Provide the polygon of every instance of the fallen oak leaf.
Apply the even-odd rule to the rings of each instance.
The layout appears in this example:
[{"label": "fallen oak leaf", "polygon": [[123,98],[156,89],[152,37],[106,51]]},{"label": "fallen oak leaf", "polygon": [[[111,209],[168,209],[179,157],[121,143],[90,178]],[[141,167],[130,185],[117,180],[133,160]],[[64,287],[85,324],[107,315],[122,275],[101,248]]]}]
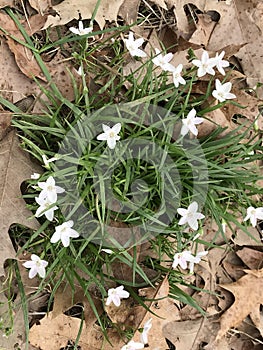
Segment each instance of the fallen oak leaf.
[{"label": "fallen oak leaf", "polygon": [[3,265],[5,260],[9,258],[15,259],[16,253],[9,238],[8,231],[11,224],[18,223],[32,229],[39,229],[39,222],[34,218],[30,220],[28,218],[33,214],[26,207],[26,203],[21,197],[20,184],[31,177],[32,172],[42,172],[36,165],[37,164],[32,163],[27,153],[24,152],[20,146],[20,142],[14,130],[7,134],[7,135],[0,143],[1,152],[0,153],[0,237],[1,241],[0,250],[0,276],[5,275]]},{"label": "fallen oak leaf", "polygon": [[257,328],[261,331],[263,329],[262,324],[260,317],[260,304],[263,304],[263,269],[258,270],[244,270],[247,274],[239,279],[239,280],[231,284],[219,285],[221,287],[225,289],[230,291],[234,296],[235,300],[232,306],[221,316],[220,323],[220,329],[218,333],[216,338],[216,342],[219,342],[224,336],[230,328],[238,326],[249,314],[252,320]]},{"label": "fallen oak leaf", "polygon": [[[206,344],[205,349],[207,349],[207,345],[214,340],[218,329],[218,323],[214,322],[215,318],[214,317],[206,318],[202,318],[198,317],[200,318],[194,320],[180,321],[172,321],[165,325],[163,331],[167,339],[169,339],[174,346],[175,346],[176,350],[195,350],[204,349],[203,346],[204,342]],[[225,350],[229,349],[229,348],[225,339],[223,339],[218,346],[213,346],[213,350]]]},{"label": "fallen oak leaf", "polygon": [[66,348],[68,340],[76,341],[78,338],[78,344],[81,348],[81,350],[106,350],[119,349],[122,342],[117,332],[112,329],[108,329],[108,338],[111,344],[105,340],[102,330],[94,323],[89,324],[85,321],[79,338],[78,335],[81,325],[81,319],[74,317],[64,315],[66,314],[61,314],[53,318],[52,311],[42,319],[38,325],[36,324],[30,329],[29,336],[30,344],[44,350],[58,350],[62,348]]}]

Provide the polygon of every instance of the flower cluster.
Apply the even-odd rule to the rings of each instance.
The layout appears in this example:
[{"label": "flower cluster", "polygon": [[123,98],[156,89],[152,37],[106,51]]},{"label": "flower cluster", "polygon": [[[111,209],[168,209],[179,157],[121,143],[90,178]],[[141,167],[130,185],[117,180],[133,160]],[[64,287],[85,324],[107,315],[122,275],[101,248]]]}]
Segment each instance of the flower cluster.
[{"label": "flower cluster", "polygon": [[[216,57],[210,58],[207,51],[204,50],[200,60],[196,59],[192,60],[192,64],[197,67],[197,77],[201,78],[207,74],[215,75],[215,67],[221,75],[225,76],[225,72],[224,68],[229,67],[229,62],[223,58],[226,52],[216,53]],[[151,58],[153,63],[164,71],[172,74],[174,86],[178,88],[180,84],[185,86],[186,82],[182,76],[183,66],[181,63],[176,67],[172,64],[173,54],[169,53],[163,55],[159,49],[155,48],[155,57]],[[222,102],[236,98],[234,94],[230,92],[232,87],[231,82],[222,83],[219,79],[216,79],[215,84],[215,88],[212,92],[212,95],[217,101]],[[130,31],[128,39],[124,39],[124,42],[131,56],[143,57],[147,56],[145,52],[139,48],[144,42],[144,38],[134,39],[134,34]],[[183,120],[183,126],[181,131],[181,135],[186,135],[190,130],[197,137],[198,131],[195,125],[203,122],[203,118],[199,118],[195,117],[197,111],[193,110],[189,112],[186,120]]]},{"label": "flower cluster", "polygon": [[[35,216],[38,217],[45,215],[46,219],[53,222],[54,216],[54,211],[58,209],[58,206],[55,205],[57,201],[57,194],[65,192],[65,190],[59,186],[56,186],[55,179],[51,176],[44,182],[38,182],[38,186],[41,190],[41,191],[38,197],[35,197],[35,201],[40,205],[36,211]],[[56,227],[55,226],[55,231],[52,236],[50,240],[51,243],[56,243],[61,240],[63,247],[68,247],[70,243],[70,238],[75,238],[79,237],[79,233],[76,230],[72,229],[74,222],[70,220]],[[38,274],[41,278],[45,277],[46,273],[45,269],[49,262],[40,259],[37,255],[33,254],[31,256],[31,261],[28,261],[23,264],[26,268],[30,268],[29,274],[29,278],[33,278]],[[33,173],[33,178],[40,178]]]}]

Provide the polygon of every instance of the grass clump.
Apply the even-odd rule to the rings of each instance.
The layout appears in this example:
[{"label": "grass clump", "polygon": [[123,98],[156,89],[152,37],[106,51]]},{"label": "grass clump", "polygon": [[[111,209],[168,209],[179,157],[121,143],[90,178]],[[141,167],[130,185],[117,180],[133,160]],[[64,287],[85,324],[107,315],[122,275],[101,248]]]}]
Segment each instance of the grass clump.
[{"label": "grass clump", "polygon": [[[213,96],[215,89],[215,77],[210,75],[203,93],[196,93],[200,80],[200,74],[195,64],[181,71],[184,83],[174,82],[179,77],[169,65],[169,54],[162,52],[163,60],[158,67],[152,61],[158,56],[152,49],[149,55],[141,59],[129,57],[121,37],[128,35],[129,27],[110,28],[83,36],[69,35],[39,49],[22,27],[14,14],[8,10],[10,16],[18,26],[41,68],[48,82],[48,87],[39,85],[46,100],[41,113],[24,113],[1,97],[1,102],[14,112],[13,124],[18,130],[23,147],[43,166],[43,172],[39,179],[28,181],[27,193],[23,196],[34,214],[40,205],[36,198],[41,198],[41,183],[46,183],[52,175],[56,185],[65,190],[38,215],[41,227],[28,238],[19,251],[35,254],[49,263],[39,286],[40,291],[47,285],[51,285],[50,307],[56,291],[65,281],[71,286],[73,295],[77,285],[82,288],[103,331],[108,327],[104,314],[98,312],[92,291],[96,288],[96,296],[105,305],[110,289],[122,285],[140,304],[145,305],[145,300],[137,295],[138,288],[152,286],[169,274],[171,297],[195,307],[204,312],[191,297],[185,294],[177,285],[184,284],[185,269],[171,268],[175,255],[190,249],[197,258],[200,244],[205,252],[216,245],[201,235],[203,222],[199,220],[197,229],[193,229],[193,223],[190,219],[182,226],[177,208],[187,209],[192,202],[198,203],[198,211],[218,224],[218,234],[225,235],[225,224],[235,231],[235,225],[248,233],[247,226],[238,219],[244,216],[248,207],[257,205],[253,200],[254,194],[263,194],[256,184],[260,178],[255,164],[261,157],[262,147],[258,132],[254,130],[253,125],[236,125],[236,129],[226,133],[224,128],[218,126],[208,135],[198,138],[193,133],[193,123],[189,121],[187,134],[182,134],[182,120],[186,120],[193,109],[199,118],[205,118],[210,113],[233,101],[229,100],[218,103]],[[80,67],[80,88],[72,74],[75,97],[74,101],[67,100],[53,82],[41,57],[41,52],[67,44],[71,44],[75,67]],[[70,244],[64,244],[62,238],[52,243],[52,238],[60,226],[71,221],[75,224],[62,232],[77,232],[79,236],[70,236]],[[105,133],[105,126],[111,128],[119,123],[122,127],[115,136],[110,135],[103,141],[97,139],[98,135]],[[123,73],[127,64],[127,58],[139,67],[125,76]],[[107,35],[106,39],[90,43],[92,35]],[[119,137],[114,148],[110,149],[108,137]],[[106,63],[99,59],[102,51],[107,51]],[[198,59],[189,50],[189,62]],[[141,246],[147,246],[148,254],[141,254]],[[51,220],[47,217],[50,210],[54,213]],[[53,157],[54,161],[48,162]]]}]

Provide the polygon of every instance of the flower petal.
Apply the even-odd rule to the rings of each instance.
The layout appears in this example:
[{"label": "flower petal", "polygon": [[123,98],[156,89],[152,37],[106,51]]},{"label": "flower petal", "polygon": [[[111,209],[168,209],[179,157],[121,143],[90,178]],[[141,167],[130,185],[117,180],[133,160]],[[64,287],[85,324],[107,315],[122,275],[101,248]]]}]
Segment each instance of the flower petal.
[{"label": "flower petal", "polygon": [[112,131],[117,134],[120,132],[121,128],[121,123],[119,123],[115,124],[112,128]]},{"label": "flower petal", "polygon": [[107,139],[107,144],[110,149],[114,149],[116,145],[116,139],[115,138],[111,138],[111,137]]},{"label": "flower petal", "polygon": [[192,213],[196,213],[198,209],[198,203],[195,201],[194,201],[189,205],[188,210],[188,211]]},{"label": "flower petal", "polygon": [[59,232],[55,231],[52,236],[50,240],[51,243],[56,243],[60,240],[61,236]]},{"label": "flower petal", "polygon": [[97,136],[97,140],[103,141],[107,140],[108,136],[106,133],[102,133]]},{"label": "flower petal", "polygon": [[31,279],[35,277],[37,275],[38,271],[36,267],[37,266],[35,266],[31,268],[29,272],[29,278]]}]

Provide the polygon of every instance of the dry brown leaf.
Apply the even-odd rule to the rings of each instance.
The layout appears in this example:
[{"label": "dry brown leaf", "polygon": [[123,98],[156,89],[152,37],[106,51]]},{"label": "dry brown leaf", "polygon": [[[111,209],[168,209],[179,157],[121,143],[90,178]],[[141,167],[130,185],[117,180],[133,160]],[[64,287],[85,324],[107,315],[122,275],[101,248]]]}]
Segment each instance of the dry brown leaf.
[{"label": "dry brown leaf", "polygon": [[12,7],[14,3],[14,0],[0,0],[0,8],[3,8],[9,6],[7,7]]},{"label": "dry brown leaf", "polygon": [[[62,313],[69,309],[73,306],[78,303],[82,303],[84,307],[84,316],[87,326],[87,328],[92,326],[97,319],[86,296],[84,294],[83,288],[75,284],[75,290],[73,293],[72,287],[68,284],[62,283],[56,291],[54,298],[54,301],[52,313],[52,317],[54,318],[58,316]],[[101,314],[103,310],[101,300],[97,298],[96,299],[90,290],[90,292],[92,295],[92,299],[97,310],[98,314]]]},{"label": "dry brown leaf", "polygon": [[242,249],[237,251],[236,253],[243,262],[251,269],[259,269],[263,267],[263,252],[247,247],[242,247]]},{"label": "dry brown leaf", "polygon": [[220,134],[220,138],[224,136],[228,133],[236,128],[233,122],[229,121],[226,116],[223,110],[219,109],[215,110],[205,114],[206,118],[202,124],[198,126],[198,137],[202,137],[210,135],[214,130],[216,130],[218,126],[223,128],[228,127],[225,131]]},{"label": "dry brown leaf", "polygon": [[[65,62],[64,57],[58,52],[50,62],[46,62],[47,69],[49,71],[54,83],[59,87],[64,97],[70,100],[74,99],[74,94],[71,77],[67,70],[72,70],[69,61]],[[7,43],[11,51],[14,53],[17,65],[24,74],[30,78],[34,76],[39,78],[44,81],[46,80],[42,71],[34,58],[33,54],[26,48],[10,38],[8,38]],[[0,13],[0,18],[1,24],[8,32],[23,41],[23,37],[9,16]],[[45,16],[35,15],[30,18],[29,23],[25,22],[25,30],[31,35],[40,29],[45,22]],[[31,80],[31,89],[30,93],[39,92],[41,91]],[[76,82],[80,81],[80,77],[75,73],[75,78]],[[29,82],[25,85],[28,86]],[[9,81],[9,77],[6,81]],[[23,90],[23,88],[18,91]]]},{"label": "dry brown leaf", "polygon": [[262,246],[262,242],[261,242],[259,233],[257,229],[258,228],[251,227],[247,227],[247,231],[248,231],[250,235],[249,235],[241,229],[237,229],[235,237],[233,239],[234,243],[240,246],[245,246],[243,245],[250,246]]},{"label": "dry brown leaf", "polygon": [[[20,69],[24,74],[30,78],[35,76],[43,80],[45,80],[43,73],[40,68],[34,57],[33,53],[27,48],[23,45],[14,40],[10,37],[7,37],[7,43],[10,49],[15,56],[16,62]],[[0,17],[1,27],[9,34],[13,36],[21,41],[25,41],[24,40],[23,36],[10,17],[4,13],[0,13]],[[25,22],[24,27],[27,32],[31,35],[40,30],[43,26],[45,22],[46,18],[40,15],[35,15],[30,18],[28,22]],[[0,34],[3,35],[3,32]]]},{"label": "dry brown leaf", "polygon": [[[53,6],[53,10],[58,14],[55,16],[49,16],[45,25],[45,28],[52,26],[63,25],[69,22],[74,19],[79,19],[80,14],[82,19],[91,19],[94,10],[98,0],[89,0],[88,2],[85,0],[77,0],[73,2],[70,0],[65,0],[57,5]],[[97,22],[102,30],[105,24],[105,20],[116,21],[119,10],[124,0],[115,0],[111,2],[107,0],[101,0],[99,8],[95,17],[96,22]]]},{"label": "dry brown leaf", "polygon": [[238,102],[241,106],[246,107],[241,109],[233,104],[229,104],[225,105],[223,109],[225,114],[227,115],[228,120],[232,120],[231,119],[235,114],[239,114],[246,117],[253,123],[257,118],[258,125],[261,130],[263,129],[263,118],[259,110],[259,105],[261,101],[257,98],[250,95],[244,91],[241,90],[234,86],[232,90],[232,91],[237,97],[236,102]]},{"label": "dry brown leaf", "polygon": [[[15,61],[14,57],[6,44],[4,39],[0,39],[1,50],[0,51],[0,83],[1,95],[5,98],[11,102],[15,103],[20,100],[31,94],[37,95],[40,91],[40,90],[33,81],[23,74],[19,69]],[[5,63],[8,62],[8,65]]]},{"label": "dry brown leaf", "polygon": [[217,4],[219,12],[221,12],[221,18],[212,35],[207,48],[214,51],[219,50],[224,46],[233,44],[237,45],[246,43],[246,45],[240,49],[240,51],[235,55],[240,59],[243,70],[247,77],[247,82],[250,87],[254,87],[259,82],[263,82],[263,63],[262,58],[263,52],[262,33],[254,19],[257,15],[258,12],[261,13],[261,8],[257,7],[258,1],[254,0],[241,1],[233,0],[227,10],[224,11],[224,2],[220,2]]},{"label": "dry brown leaf", "polygon": [[8,258],[15,258],[15,252],[12,244],[9,238],[8,231],[11,224],[16,223],[26,226],[33,229],[37,229],[39,226],[38,222],[35,218],[29,219],[32,214],[26,207],[25,201],[21,197],[20,185],[24,181],[30,178],[30,176],[34,171],[41,172],[36,165],[32,163],[27,153],[22,150],[17,136],[16,136],[15,131],[11,131],[0,143],[1,152],[0,155],[0,210],[0,236],[1,240],[0,253],[0,276],[4,275],[3,263]]},{"label": "dry brown leaf", "polygon": [[212,33],[217,23],[218,22],[213,21],[210,15],[209,15],[205,13],[203,14],[197,14],[198,20],[195,31],[189,40],[189,42],[193,43],[194,44],[203,45],[206,47],[210,39]]},{"label": "dry brown leaf", "polygon": [[3,139],[9,130],[10,129],[10,125],[13,114],[12,112],[0,111],[0,142]]},{"label": "dry brown leaf", "polygon": [[166,10],[168,10],[166,3],[168,1],[164,0],[151,0],[151,2],[161,7]]},{"label": "dry brown leaf", "polygon": [[[208,344],[214,340],[216,336],[218,329],[218,324],[214,322],[213,318],[206,319],[204,318],[200,318],[196,320],[177,322],[171,322],[165,325],[163,331],[167,339],[169,339],[176,348],[176,350],[196,350],[203,349],[202,343]],[[229,350],[229,348],[226,341],[223,339],[218,346],[213,347],[214,350]]]},{"label": "dry brown leaf", "polygon": [[29,2],[32,8],[34,8],[37,12],[43,16],[48,10],[51,6],[51,0],[29,0]]},{"label": "dry brown leaf", "polygon": [[[226,225],[224,236],[223,235],[218,226],[216,222],[211,220],[212,219],[208,218],[206,220],[205,218],[204,230],[204,234],[203,232],[204,238],[205,240],[210,242],[213,241],[213,243],[219,246],[221,246],[225,243],[229,241],[233,233],[231,229]],[[233,224],[233,225],[233,230],[237,229],[235,224]]]},{"label": "dry brown leaf", "polygon": [[235,297],[235,301],[233,305],[221,316],[220,323],[220,329],[216,337],[216,341],[220,341],[230,328],[237,326],[249,315],[250,315],[256,327],[260,329],[263,329],[260,317],[260,304],[263,304],[263,269],[259,270],[244,270],[247,274],[234,283],[226,285],[220,285],[221,287],[230,291]]},{"label": "dry brown leaf", "polygon": [[[32,345],[41,348],[41,350],[59,350],[62,348],[66,347],[68,340],[75,341],[79,332],[81,321],[79,318],[72,317],[61,314],[54,318],[51,312],[41,320],[39,325],[35,325],[30,329],[29,340]],[[93,323],[89,325],[84,323],[84,325],[79,340],[78,344],[81,348],[81,350],[106,350],[119,349],[123,343],[120,339],[118,335],[114,330],[110,329],[108,331],[109,340],[111,341],[112,345],[111,345],[106,341],[100,328]]]},{"label": "dry brown leaf", "polygon": [[[186,14],[184,10],[184,6],[188,4],[193,4],[190,0],[169,0],[169,4],[175,6],[174,12],[176,17],[177,26],[179,35],[186,39],[190,39],[192,33],[191,32],[191,27],[188,19]],[[211,11],[212,10],[216,11],[218,8],[218,4],[216,1],[212,0],[196,0],[194,3],[197,8],[203,12]],[[223,5],[221,7],[228,9],[227,8],[229,7],[224,3],[226,2],[221,2],[219,3]],[[204,38],[203,34],[202,36],[201,34],[200,39]],[[193,41],[196,43],[196,40]],[[210,33],[211,35],[211,30]]]},{"label": "dry brown leaf", "polygon": [[[247,81],[250,87],[254,87],[259,82],[263,82],[263,64],[262,57],[263,53],[262,34],[262,4],[255,0],[242,1],[234,0],[228,5],[225,1],[203,0],[197,0],[193,3],[198,9],[204,13],[211,11],[217,11],[220,15],[220,19],[211,34],[206,49],[210,51],[220,51],[226,46],[230,45],[242,46],[236,56],[240,59],[241,65],[247,77]],[[190,30],[189,22],[186,14],[184,10],[184,6],[192,2],[188,0],[171,0],[170,2],[175,5],[175,13],[177,21],[178,34],[189,40],[192,34]],[[198,35],[194,33],[193,38],[195,43],[198,43]],[[203,39],[200,36],[200,41]]]},{"label": "dry brown leaf", "polygon": [[123,18],[126,22],[128,24],[132,24],[136,22],[138,14],[139,6],[141,1],[139,0],[124,0],[121,6],[120,6],[118,15]]},{"label": "dry brown leaf", "polygon": [[[159,316],[157,317],[149,312],[146,313],[143,319],[139,328],[143,326],[151,317],[152,319],[152,327],[149,333],[149,350],[160,349],[166,349],[167,345],[163,331],[163,327],[172,320],[179,320],[180,318],[178,310],[174,304],[174,301],[168,297],[169,289],[169,284],[167,276],[163,281],[154,299],[162,299],[157,301],[153,301],[150,307],[150,310]],[[140,333],[138,330],[133,337],[133,341],[140,341]]]}]

